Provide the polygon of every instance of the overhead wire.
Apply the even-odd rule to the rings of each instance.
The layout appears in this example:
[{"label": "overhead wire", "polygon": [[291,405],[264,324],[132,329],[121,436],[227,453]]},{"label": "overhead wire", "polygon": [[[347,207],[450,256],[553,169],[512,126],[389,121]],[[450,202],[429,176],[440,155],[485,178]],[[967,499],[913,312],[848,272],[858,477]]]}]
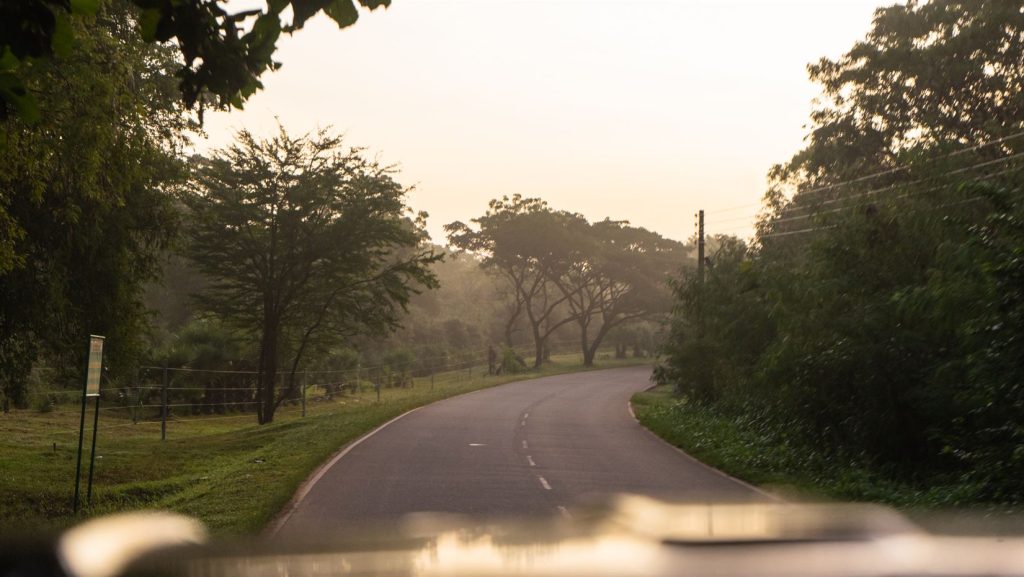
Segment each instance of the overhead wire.
[{"label": "overhead wire", "polygon": [[[840,198],[822,202],[814,207],[800,207],[796,210],[816,208],[822,205],[839,203],[912,186],[933,180],[989,166],[1024,157],[1023,152],[951,170],[914,181],[887,186]],[[826,210],[819,210],[805,214],[771,220],[770,224],[776,224],[806,220],[827,214],[853,209],[863,205],[847,206]],[[946,184],[940,184],[929,188],[889,198],[893,200],[931,192],[949,186]],[[985,180],[1020,170],[1020,165],[980,177],[979,180]],[[732,230],[746,230],[748,227],[731,227]],[[719,234],[731,232],[727,229],[718,231]],[[788,233],[796,233],[796,231],[785,231]]]},{"label": "overhead wire", "polygon": [[[822,215],[845,211],[851,209],[866,206],[863,204],[839,207],[797,216],[770,220],[771,224],[774,224],[804,220]],[[884,200],[895,200],[927,193],[946,188],[949,184],[940,184],[928,188],[903,194],[896,196],[888,197]],[[1007,169],[977,178],[980,180],[985,180],[1020,170],[1020,165],[1012,168]],[[877,194],[880,191],[869,191],[865,193],[846,197],[841,200],[849,200],[859,198],[873,194]],[[915,183],[908,183],[886,190],[893,190],[913,185]],[[933,178],[937,178],[951,174],[954,172],[961,173],[964,169],[941,174]],[[966,168],[975,168],[981,165],[974,166]],[[1005,160],[1013,158],[1008,156]]]},{"label": "overhead wire", "polygon": [[[786,236],[836,228],[839,225],[829,225],[827,226],[813,227],[792,231],[783,231],[756,235],[758,239]],[[976,196],[958,201],[948,203],[944,203],[930,208],[911,211],[906,211],[911,213],[918,212],[929,212],[943,208],[982,200],[985,198]],[[1002,171],[999,173],[982,177],[978,180],[987,180],[1003,174],[1024,168],[1024,167],[1017,167],[1011,170]],[[912,194],[907,194],[895,198],[904,198]],[[849,208],[857,208],[855,207],[846,207]]]},{"label": "overhead wire", "polygon": [[902,183],[898,183],[852,195],[843,196],[839,198],[822,201],[813,205],[792,208],[792,210],[813,210],[823,205],[844,202],[853,199],[898,189],[943,177],[961,173],[1015,159],[1024,157],[1024,152],[1023,152],[959,168],[913,181]]},{"label": "overhead wire", "polygon": [[[852,179],[819,187],[798,191],[802,195],[813,194],[830,190],[840,187],[908,170],[918,166],[915,164],[903,164],[903,165]],[[933,161],[946,159],[994,145],[1003,143],[1024,136],[1024,131],[1022,131],[1002,137],[974,145],[941,155],[929,157],[926,161]]]},{"label": "overhead wire", "polygon": [[[873,173],[852,179],[799,191],[801,195],[813,194],[830,190],[841,187],[908,170],[916,166],[911,164],[905,164],[900,166]],[[930,161],[943,160],[991,146],[1004,143],[1024,136],[1024,130],[1015,133],[940,155],[931,157],[926,160]],[[705,215],[711,215],[724,213],[751,207],[760,207],[761,203],[757,202],[720,209],[705,211]]]},{"label": "overhead wire", "polygon": [[[881,200],[896,200],[933,192],[949,187],[949,183],[942,183],[927,188],[908,192],[895,196],[886,197]],[[774,222],[784,222],[802,220],[822,214],[828,214],[865,206],[865,204],[857,204],[859,205],[841,207],[804,215],[771,221]],[[975,177],[977,181],[989,180],[996,177],[1019,171],[1024,167],[1015,166],[989,174]],[[939,178],[994,164],[994,162],[986,162],[940,174],[932,178]],[[924,179],[905,184],[885,190],[885,192],[919,184],[932,179]],[[876,194],[881,191],[870,191],[867,193],[851,196],[842,200],[862,198],[871,194]],[[1024,152],[1001,160],[1010,160],[1016,157],[1024,156]]]}]

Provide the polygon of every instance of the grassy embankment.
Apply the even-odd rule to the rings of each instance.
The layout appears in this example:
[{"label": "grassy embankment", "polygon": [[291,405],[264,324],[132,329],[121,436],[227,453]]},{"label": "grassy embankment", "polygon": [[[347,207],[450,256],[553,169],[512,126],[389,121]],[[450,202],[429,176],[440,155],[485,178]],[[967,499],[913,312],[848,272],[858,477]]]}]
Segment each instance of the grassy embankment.
[{"label": "grassy embankment", "polygon": [[[974,496],[980,488],[958,482],[957,477],[921,479],[918,484],[900,479],[856,459],[843,459],[817,448],[783,441],[760,423],[728,417],[709,408],[687,403],[674,396],[670,386],[660,386],[633,396],[632,403],[637,417],[643,425],[662,438],[696,458],[729,474],[793,500],[816,500],[862,501],[888,504],[911,512],[968,506],[986,508]],[[992,509],[1007,513],[1007,507],[1000,505]]]},{"label": "grassy embankment", "polygon": [[[466,370],[431,384],[421,378],[413,388],[382,389],[380,403],[372,390],[311,404],[304,419],[296,406],[281,408],[272,425],[256,426],[254,414],[187,418],[168,422],[168,440],[161,442],[159,421],[141,421],[135,425],[120,411],[101,412],[92,508],[76,517],[71,512],[79,415],[78,406],[66,405],[48,413],[26,410],[0,416],[0,530],[52,529],[70,525],[83,517],[141,508],[159,508],[195,516],[218,534],[243,534],[257,532],[276,515],[307,476],[340,447],[403,412],[448,397],[512,381],[583,370],[579,355],[560,355],[540,370],[516,375],[466,377]],[[650,361],[598,359],[595,369],[641,364]]]}]

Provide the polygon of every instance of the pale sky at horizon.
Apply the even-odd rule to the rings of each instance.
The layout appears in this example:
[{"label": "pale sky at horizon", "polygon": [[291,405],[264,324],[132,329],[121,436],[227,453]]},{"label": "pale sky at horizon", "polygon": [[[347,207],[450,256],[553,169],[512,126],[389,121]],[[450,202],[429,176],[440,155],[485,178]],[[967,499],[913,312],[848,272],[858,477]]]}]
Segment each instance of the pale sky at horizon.
[{"label": "pale sky at horizon", "polygon": [[707,231],[748,234],[771,166],[786,160],[800,148],[817,88],[807,79],[806,64],[823,56],[837,57],[866,35],[874,9],[894,0],[743,1],[393,0],[391,8],[362,13],[355,26],[341,30],[321,15],[292,37],[282,36],[276,56],[283,69],[263,77],[265,89],[251,98],[243,111],[206,113],[206,139],[197,138],[197,150],[224,146],[241,127],[266,136],[276,129],[276,117],[293,134],[330,126],[345,134],[348,145],[365,147],[384,163],[400,165],[399,182],[417,187],[408,200],[413,209],[429,211],[428,229],[435,241],[443,243],[442,225],[482,215],[490,199],[515,193],[543,198],[556,208],[581,212],[593,221],[611,216],[683,241],[693,234],[693,215],[700,207],[708,211]]}]

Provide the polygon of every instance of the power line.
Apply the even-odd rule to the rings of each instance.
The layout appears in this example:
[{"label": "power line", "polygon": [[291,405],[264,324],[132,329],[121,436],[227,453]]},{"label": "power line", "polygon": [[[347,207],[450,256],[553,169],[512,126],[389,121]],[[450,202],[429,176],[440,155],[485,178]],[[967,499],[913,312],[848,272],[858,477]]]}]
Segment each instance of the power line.
[{"label": "power line", "polygon": [[714,210],[712,211],[707,211],[705,215],[711,215],[718,214],[735,211],[753,206],[761,206],[760,202],[755,203],[750,203],[742,205],[739,205],[727,208]]},{"label": "power line", "polygon": [[[814,227],[792,231],[786,231],[755,235],[759,239],[786,236],[830,229],[838,228],[838,225],[827,225],[829,226]],[[984,200],[985,197],[976,196],[958,201],[945,203],[925,209],[906,211],[908,213],[932,212],[940,209]],[[980,180],[986,180],[993,177],[998,176],[998,174],[985,177]],[[903,198],[911,195],[904,195],[897,198]],[[851,209],[856,207],[847,207]]]},{"label": "power line", "polygon": [[715,223],[728,223],[732,222],[745,221],[756,217],[758,213],[755,213],[751,215],[747,215],[740,217],[732,217],[732,218],[716,220]]},{"label": "power line", "polygon": [[[805,214],[769,220],[769,224],[779,224],[810,219],[825,214],[833,213],[856,208],[864,205],[845,206],[827,210],[815,210],[822,205],[844,202],[863,197],[899,189],[944,177],[961,173],[1024,157],[1024,152],[952,170],[914,181],[887,186],[840,198],[822,202],[815,206],[798,207],[792,210],[814,210]],[[893,197],[892,200],[923,194],[944,188],[947,184],[940,184],[930,188]],[[982,181],[1020,170],[1019,165],[978,178]],[[731,229],[737,231],[747,229],[745,227]],[[729,229],[721,232],[728,233]]]},{"label": "power line", "polygon": [[[802,195],[813,194],[830,190],[838,187],[856,183],[895,173],[905,171],[918,166],[914,164],[904,164],[904,165],[860,177],[850,180],[801,191],[797,191]],[[950,158],[996,144],[998,144],[1024,136],[1024,131],[975,145],[942,155],[930,157],[925,160],[929,162]]]},{"label": "power line", "polygon": [[[1023,156],[1024,152],[997,160],[966,167],[917,181],[864,192],[856,195],[852,195],[828,202],[831,203],[846,201],[922,183],[928,180],[956,174]],[[854,205],[813,212],[802,215],[771,220],[769,224],[774,224],[804,220],[817,216],[856,208],[865,205]],[[929,188],[889,198],[889,200],[894,200],[924,194],[945,188],[948,184],[940,184]],[[981,180],[985,180],[1020,170],[1020,165],[978,178]]]},{"label": "power line", "polygon": [[[856,183],[908,170],[917,166],[915,165],[905,164],[900,166],[844,181],[800,191],[796,191],[802,195],[813,194]],[[928,158],[927,161],[932,161],[950,158],[990,146],[1010,141],[1024,136],[1024,130],[1002,137],[974,145],[945,154]],[[762,203],[751,203],[722,209],[718,209],[706,212],[707,215],[719,214],[756,206],[760,207]]]}]

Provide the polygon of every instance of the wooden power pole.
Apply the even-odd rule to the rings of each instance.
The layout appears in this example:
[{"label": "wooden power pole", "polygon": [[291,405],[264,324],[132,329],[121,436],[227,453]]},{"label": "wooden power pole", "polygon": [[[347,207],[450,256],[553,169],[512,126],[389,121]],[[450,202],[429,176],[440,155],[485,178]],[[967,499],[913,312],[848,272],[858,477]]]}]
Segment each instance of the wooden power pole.
[{"label": "wooden power pole", "polygon": [[698,277],[700,282],[703,283],[705,275],[705,243],[704,220],[704,211],[699,209],[698,216]]},{"label": "wooden power pole", "polygon": [[697,296],[697,339],[703,338],[704,334],[703,299],[703,286],[705,278],[705,241],[704,218],[704,211],[700,209],[697,215],[698,247],[698,280],[699,284]]}]

